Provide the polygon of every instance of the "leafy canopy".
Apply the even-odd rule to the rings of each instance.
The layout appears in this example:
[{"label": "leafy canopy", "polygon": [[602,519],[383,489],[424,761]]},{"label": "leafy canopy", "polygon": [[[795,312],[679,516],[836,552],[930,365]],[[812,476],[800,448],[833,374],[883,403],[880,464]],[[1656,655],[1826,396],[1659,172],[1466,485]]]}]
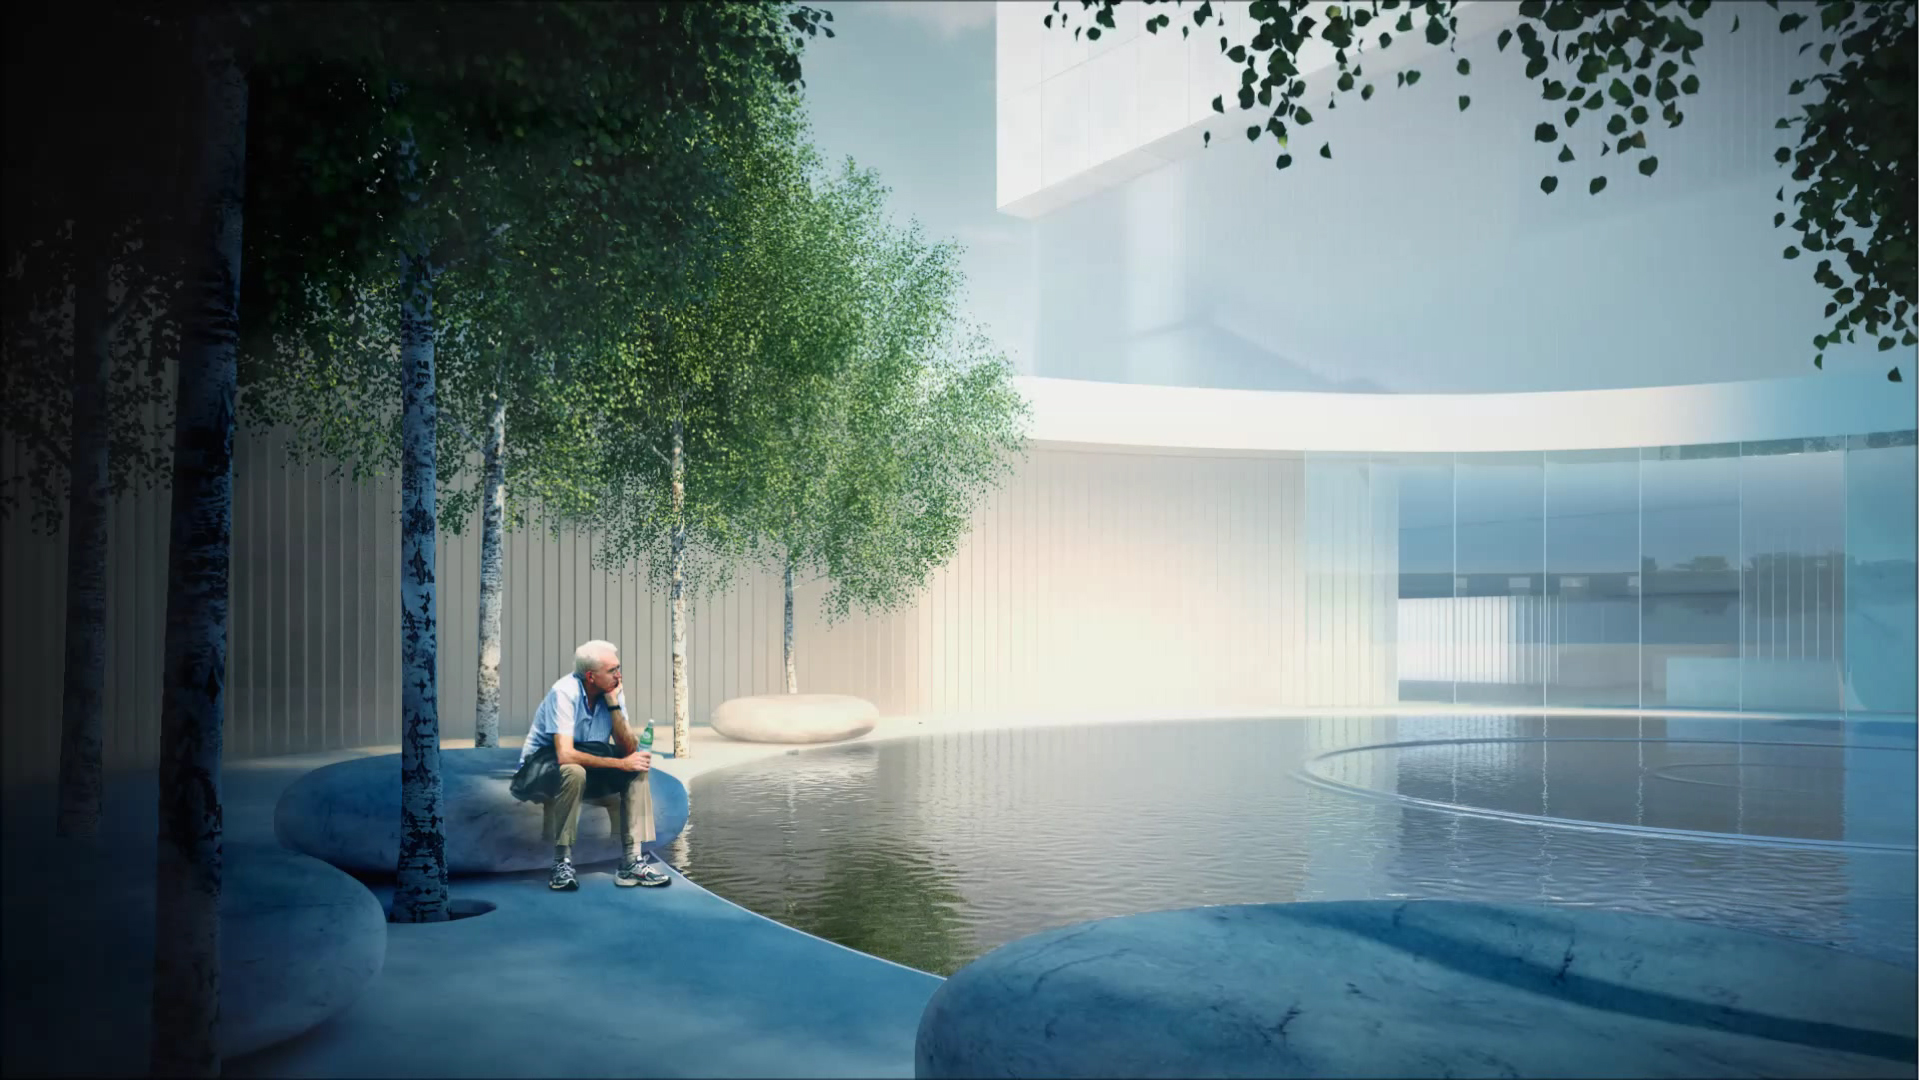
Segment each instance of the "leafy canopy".
[{"label": "leafy canopy", "polygon": [[832,184],[822,186],[820,227],[848,253],[820,265],[824,278],[813,291],[844,299],[853,333],[830,354],[815,380],[787,397],[771,400],[746,451],[749,490],[741,517],[752,548],[771,564],[822,574],[833,583],[823,602],[829,623],[845,618],[855,606],[870,611],[889,611],[913,599],[932,571],[949,560],[970,527],[973,510],[1007,470],[1021,447],[1025,405],[1010,381],[1011,367],[981,333],[968,333],[957,313],[963,282],[956,245],[928,242],[916,224],[898,229],[885,220],[885,189],[874,175],[849,164]]}]

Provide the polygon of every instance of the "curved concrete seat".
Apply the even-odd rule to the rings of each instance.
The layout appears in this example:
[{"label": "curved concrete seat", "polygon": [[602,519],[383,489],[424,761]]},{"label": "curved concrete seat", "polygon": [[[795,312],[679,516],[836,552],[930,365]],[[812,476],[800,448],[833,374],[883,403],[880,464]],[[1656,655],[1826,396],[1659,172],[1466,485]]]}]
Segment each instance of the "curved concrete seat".
[{"label": "curved concrete seat", "polygon": [[[46,933],[11,935],[5,956],[7,1075],[145,1075],[148,1065],[155,931],[154,874],[151,857],[130,861],[119,845],[69,844],[48,865],[49,877],[9,888],[8,920],[34,920]],[[265,844],[235,844],[225,847],[221,904],[221,974],[219,1050],[227,1060],[282,1042],[324,1022],[352,1005],[383,968],[388,928],[380,901],[362,883],[319,860]]]},{"label": "curved concrete seat", "polygon": [[722,703],[713,711],[710,722],[715,731],[734,740],[768,743],[817,743],[843,741],[871,732],[879,716],[875,705],[855,696],[828,694],[773,694],[735,698]]},{"label": "curved concrete seat", "polygon": [[1065,927],[1004,945],[954,974],[932,997],[918,1030],[917,1077],[1375,1076],[1606,1076],[1610,1077],[1913,1076],[1916,994],[1913,970],[1816,946],[1673,919],[1584,909],[1435,902],[1368,901],[1207,907],[1128,916]]},{"label": "curved concrete seat", "polygon": [[[309,772],[285,791],[275,809],[274,831],[281,843],[356,874],[391,876],[397,864],[401,824],[399,754],[344,761]],[[545,869],[551,865],[554,850],[542,837],[542,806],[516,800],[508,789],[519,755],[518,747],[444,748],[441,754],[444,830],[449,874],[466,875]],[[683,830],[688,816],[687,792],[681,781],[655,767],[649,774],[655,817],[656,838],[649,850],[667,844]],[[594,805],[582,805],[574,855],[577,865],[616,860],[622,853],[606,811]]]}]

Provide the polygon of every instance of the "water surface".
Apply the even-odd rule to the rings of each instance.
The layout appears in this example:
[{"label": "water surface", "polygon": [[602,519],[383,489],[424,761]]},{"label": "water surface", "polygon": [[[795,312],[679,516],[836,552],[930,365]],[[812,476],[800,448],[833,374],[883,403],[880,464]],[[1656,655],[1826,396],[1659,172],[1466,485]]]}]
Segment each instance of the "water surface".
[{"label": "water surface", "polygon": [[796,752],[704,775],[692,782],[690,827],[669,853],[674,866],[714,893],[801,930],[942,976],[1015,938],[1088,919],[1204,904],[1394,898],[1543,902],[1665,914],[1779,934],[1905,963],[1916,959],[1914,725],[1488,715],[1196,721],[949,734]]}]

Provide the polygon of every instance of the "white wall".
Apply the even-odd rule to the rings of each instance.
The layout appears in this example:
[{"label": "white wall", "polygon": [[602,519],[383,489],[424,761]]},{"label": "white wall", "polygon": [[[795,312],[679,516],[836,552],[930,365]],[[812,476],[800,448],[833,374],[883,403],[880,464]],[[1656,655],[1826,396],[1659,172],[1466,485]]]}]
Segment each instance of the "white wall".
[{"label": "white wall", "polygon": [[[1037,214],[1035,375],[1132,383],[1260,389],[1470,393],[1692,384],[1813,374],[1811,337],[1827,328],[1812,259],[1783,260],[1792,233],[1772,228],[1776,191],[1791,181],[1771,156],[1789,135],[1773,126],[1796,105],[1786,86],[1805,63],[1769,12],[1728,33],[1737,5],[1715,8],[1698,61],[1701,93],[1681,99],[1686,121],[1672,130],[1656,117],[1647,132],[1660,169],[1644,178],[1634,157],[1598,156],[1608,109],[1588,115],[1568,132],[1576,163],[1557,164],[1559,145],[1534,142],[1534,126],[1563,112],[1523,76],[1516,46],[1500,53],[1484,31],[1458,46],[1474,72],[1458,77],[1449,54],[1427,56],[1419,86],[1400,90],[1371,53],[1365,68],[1381,89],[1369,103],[1347,94],[1333,111],[1313,94],[1314,123],[1293,133],[1293,167],[1278,173],[1271,139],[1249,145],[1242,133],[1254,113],[1212,117],[1213,148],[1174,154],[1149,141],[1122,177],[1077,148],[1099,124],[1071,120],[1104,101],[1125,112],[1126,93],[1069,93],[1068,79],[1129,48],[1149,48],[1143,35],[1102,52],[1043,30],[1038,65],[1014,31],[1042,10],[1014,4],[1018,17],[1001,37],[1002,208]],[[1165,94],[1205,126],[1210,93],[1194,94],[1195,66],[1219,41],[1187,41],[1188,86],[1137,74],[1132,109],[1142,114]],[[1828,352],[1826,370],[1880,374],[1911,350],[1880,355],[1870,343]],[[1562,181],[1552,197],[1537,188],[1549,171]],[[1599,196],[1585,190],[1595,174],[1610,180]],[[1135,120],[1135,145],[1152,134]]]},{"label": "white wall", "polygon": [[[1194,26],[1191,13],[1198,5],[1148,7],[1134,0],[1114,6],[1115,27],[1101,29],[1098,41],[1074,36],[1070,27],[1094,27],[1087,14],[1069,4],[1048,28],[1051,5],[1024,0],[999,0],[996,6],[997,205],[1003,213],[1022,218],[1040,217],[1080,199],[1201,151],[1204,131],[1224,119],[1210,108],[1215,95],[1234,102],[1240,69],[1223,55],[1218,41],[1245,42],[1256,25],[1245,0],[1212,3],[1225,25]],[[1463,0],[1459,7],[1459,38],[1468,41],[1519,18],[1511,3]],[[1416,35],[1368,62],[1378,75],[1427,58],[1435,51]],[[1316,91],[1331,74],[1335,49],[1316,39],[1302,48],[1300,68]],[[1172,22],[1152,34],[1143,27],[1147,19],[1166,14]],[[1216,135],[1245,125],[1226,124]]]}]

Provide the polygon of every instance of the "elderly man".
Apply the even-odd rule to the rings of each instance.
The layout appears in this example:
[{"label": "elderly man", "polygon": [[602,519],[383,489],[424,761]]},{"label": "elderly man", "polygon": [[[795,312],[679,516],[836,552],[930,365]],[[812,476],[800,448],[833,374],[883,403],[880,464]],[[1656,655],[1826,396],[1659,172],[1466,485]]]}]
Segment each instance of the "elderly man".
[{"label": "elderly man", "polygon": [[575,672],[555,682],[537,709],[511,788],[517,798],[544,804],[544,836],[556,849],[549,886],[555,891],[579,888],[571,858],[582,801],[606,806],[616,835],[622,839],[624,855],[614,881],[620,886],[666,886],[671,881],[642,846],[656,838],[649,780],[651,753],[637,749],[638,741],[627,722],[621,700],[622,673],[616,646],[598,639],[581,645],[575,653]]}]

